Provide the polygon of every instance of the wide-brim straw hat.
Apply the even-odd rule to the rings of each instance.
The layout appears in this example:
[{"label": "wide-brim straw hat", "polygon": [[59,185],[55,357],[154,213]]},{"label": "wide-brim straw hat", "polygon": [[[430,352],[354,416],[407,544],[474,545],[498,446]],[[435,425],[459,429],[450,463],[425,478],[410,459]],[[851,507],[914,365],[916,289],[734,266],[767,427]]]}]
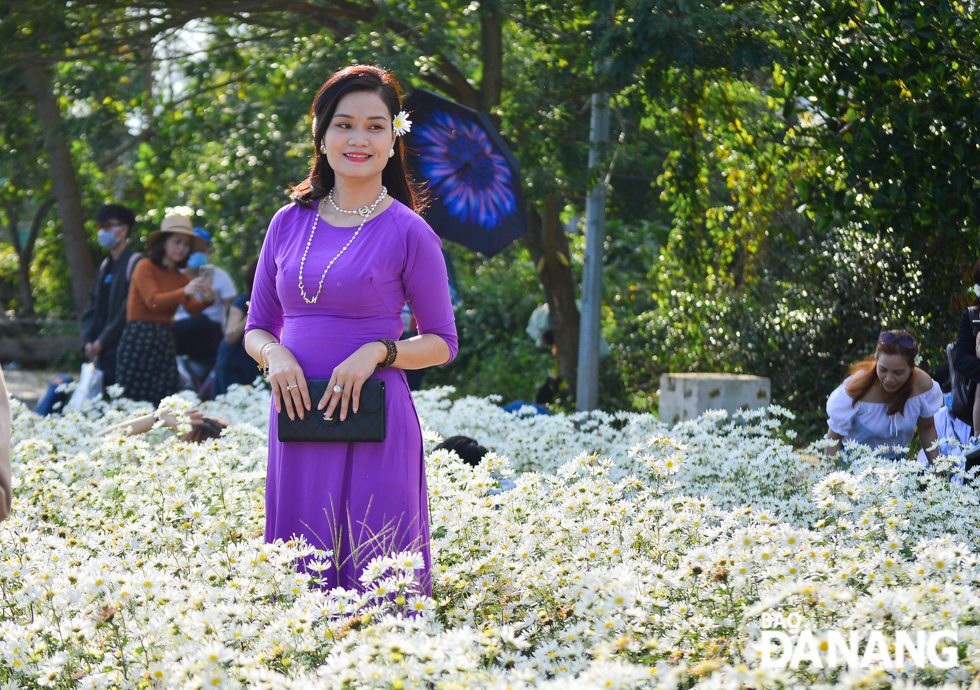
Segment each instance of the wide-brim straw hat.
[{"label": "wide-brim straw hat", "polygon": [[146,246],[149,247],[156,243],[164,234],[178,234],[186,236],[190,238],[192,242],[191,247],[191,252],[207,252],[209,247],[208,243],[201,237],[193,232],[193,225],[190,217],[179,215],[172,215],[164,218],[161,224],[160,230],[152,232],[147,239]]}]

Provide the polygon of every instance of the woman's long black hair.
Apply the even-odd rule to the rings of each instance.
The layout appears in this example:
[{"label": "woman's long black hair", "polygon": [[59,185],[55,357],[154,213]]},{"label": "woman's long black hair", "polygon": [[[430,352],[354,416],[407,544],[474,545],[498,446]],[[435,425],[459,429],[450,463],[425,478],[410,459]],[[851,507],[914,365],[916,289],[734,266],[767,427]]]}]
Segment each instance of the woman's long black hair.
[{"label": "woman's long black hair", "polygon": [[[302,182],[292,188],[291,198],[300,205],[311,208],[334,187],[334,170],[328,165],[327,156],[320,151],[320,145],[341,98],[350,92],[368,92],[377,94],[387,107],[392,120],[401,109],[398,83],[388,71],[375,66],[353,65],[337,72],[321,87],[311,108],[314,154],[310,175]],[[414,211],[419,212],[425,207],[424,189],[413,180],[405,164],[402,137],[397,136],[394,143],[395,155],[389,159],[382,173],[382,184],[387,188],[390,195]]]}]

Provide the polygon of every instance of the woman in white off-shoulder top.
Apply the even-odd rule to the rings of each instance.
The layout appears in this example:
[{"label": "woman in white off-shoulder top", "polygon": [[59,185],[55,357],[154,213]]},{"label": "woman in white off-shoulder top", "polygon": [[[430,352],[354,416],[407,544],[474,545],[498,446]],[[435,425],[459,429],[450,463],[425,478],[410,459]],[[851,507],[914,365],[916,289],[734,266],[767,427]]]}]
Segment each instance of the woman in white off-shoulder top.
[{"label": "woman in white off-shoulder top", "polygon": [[828,455],[836,455],[844,438],[873,448],[888,447],[887,456],[894,457],[901,455],[899,448],[908,446],[916,430],[930,462],[938,456],[938,450],[929,450],[938,438],[933,416],[943,404],[940,386],[929,375],[914,366],[920,347],[913,336],[903,331],[886,331],[881,334],[874,356],[851,367],[851,374],[829,397],[827,405],[829,431],[826,437],[839,442],[825,449]]}]

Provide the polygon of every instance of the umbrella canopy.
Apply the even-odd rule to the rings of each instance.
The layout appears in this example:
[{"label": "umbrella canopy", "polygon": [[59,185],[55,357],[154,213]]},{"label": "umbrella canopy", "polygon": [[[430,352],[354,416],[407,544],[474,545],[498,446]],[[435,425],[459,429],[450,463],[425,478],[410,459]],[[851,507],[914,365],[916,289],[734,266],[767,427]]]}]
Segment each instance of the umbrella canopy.
[{"label": "umbrella canopy", "polygon": [[487,116],[427,90],[417,89],[404,102],[412,122],[411,131],[405,135],[406,155],[411,168],[428,182],[431,202],[422,216],[441,237],[464,245],[487,256],[493,256],[514,240],[526,234],[526,213],[519,175],[519,164]]}]

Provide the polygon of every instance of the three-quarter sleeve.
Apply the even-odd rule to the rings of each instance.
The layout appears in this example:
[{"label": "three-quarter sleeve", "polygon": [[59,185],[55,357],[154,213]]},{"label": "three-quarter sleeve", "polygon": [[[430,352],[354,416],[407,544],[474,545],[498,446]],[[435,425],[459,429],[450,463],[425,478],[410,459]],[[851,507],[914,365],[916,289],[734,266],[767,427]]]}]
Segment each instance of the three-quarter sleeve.
[{"label": "three-quarter sleeve", "polygon": [[280,222],[281,211],[273,217],[266,235],[257,265],[247,315],[245,334],[254,329],[265,330],[280,340],[284,320],[283,311],[276,284],[278,272],[276,256],[276,239]]},{"label": "three-quarter sleeve", "polygon": [[416,319],[419,334],[431,333],[440,336],[446,343],[450,351],[450,357],[445,364],[451,362],[458,352],[458,342],[454,314],[450,297],[448,276],[440,238],[425,224],[416,237],[409,240],[402,278],[406,297]]},{"label": "three-quarter sleeve", "polygon": [[857,413],[854,401],[846,392],[846,381],[832,392],[828,399],[826,407],[828,418],[828,426],[834,432],[842,436],[848,436],[853,424],[854,417]]},{"label": "three-quarter sleeve", "polygon": [[189,315],[194,316],[201,314],[211,305],[207,304],[195,296],[189,296],[188,299],[184,303],[184,309]]},{"label": "three-quarter sleeve", "polygon": [[934,416],[944,404],[943,395],[939,383],[933,380],[931,389],[927,392],[910,399],[915,400],[918,404],[918,409],[917,418],[926,418]]}]

